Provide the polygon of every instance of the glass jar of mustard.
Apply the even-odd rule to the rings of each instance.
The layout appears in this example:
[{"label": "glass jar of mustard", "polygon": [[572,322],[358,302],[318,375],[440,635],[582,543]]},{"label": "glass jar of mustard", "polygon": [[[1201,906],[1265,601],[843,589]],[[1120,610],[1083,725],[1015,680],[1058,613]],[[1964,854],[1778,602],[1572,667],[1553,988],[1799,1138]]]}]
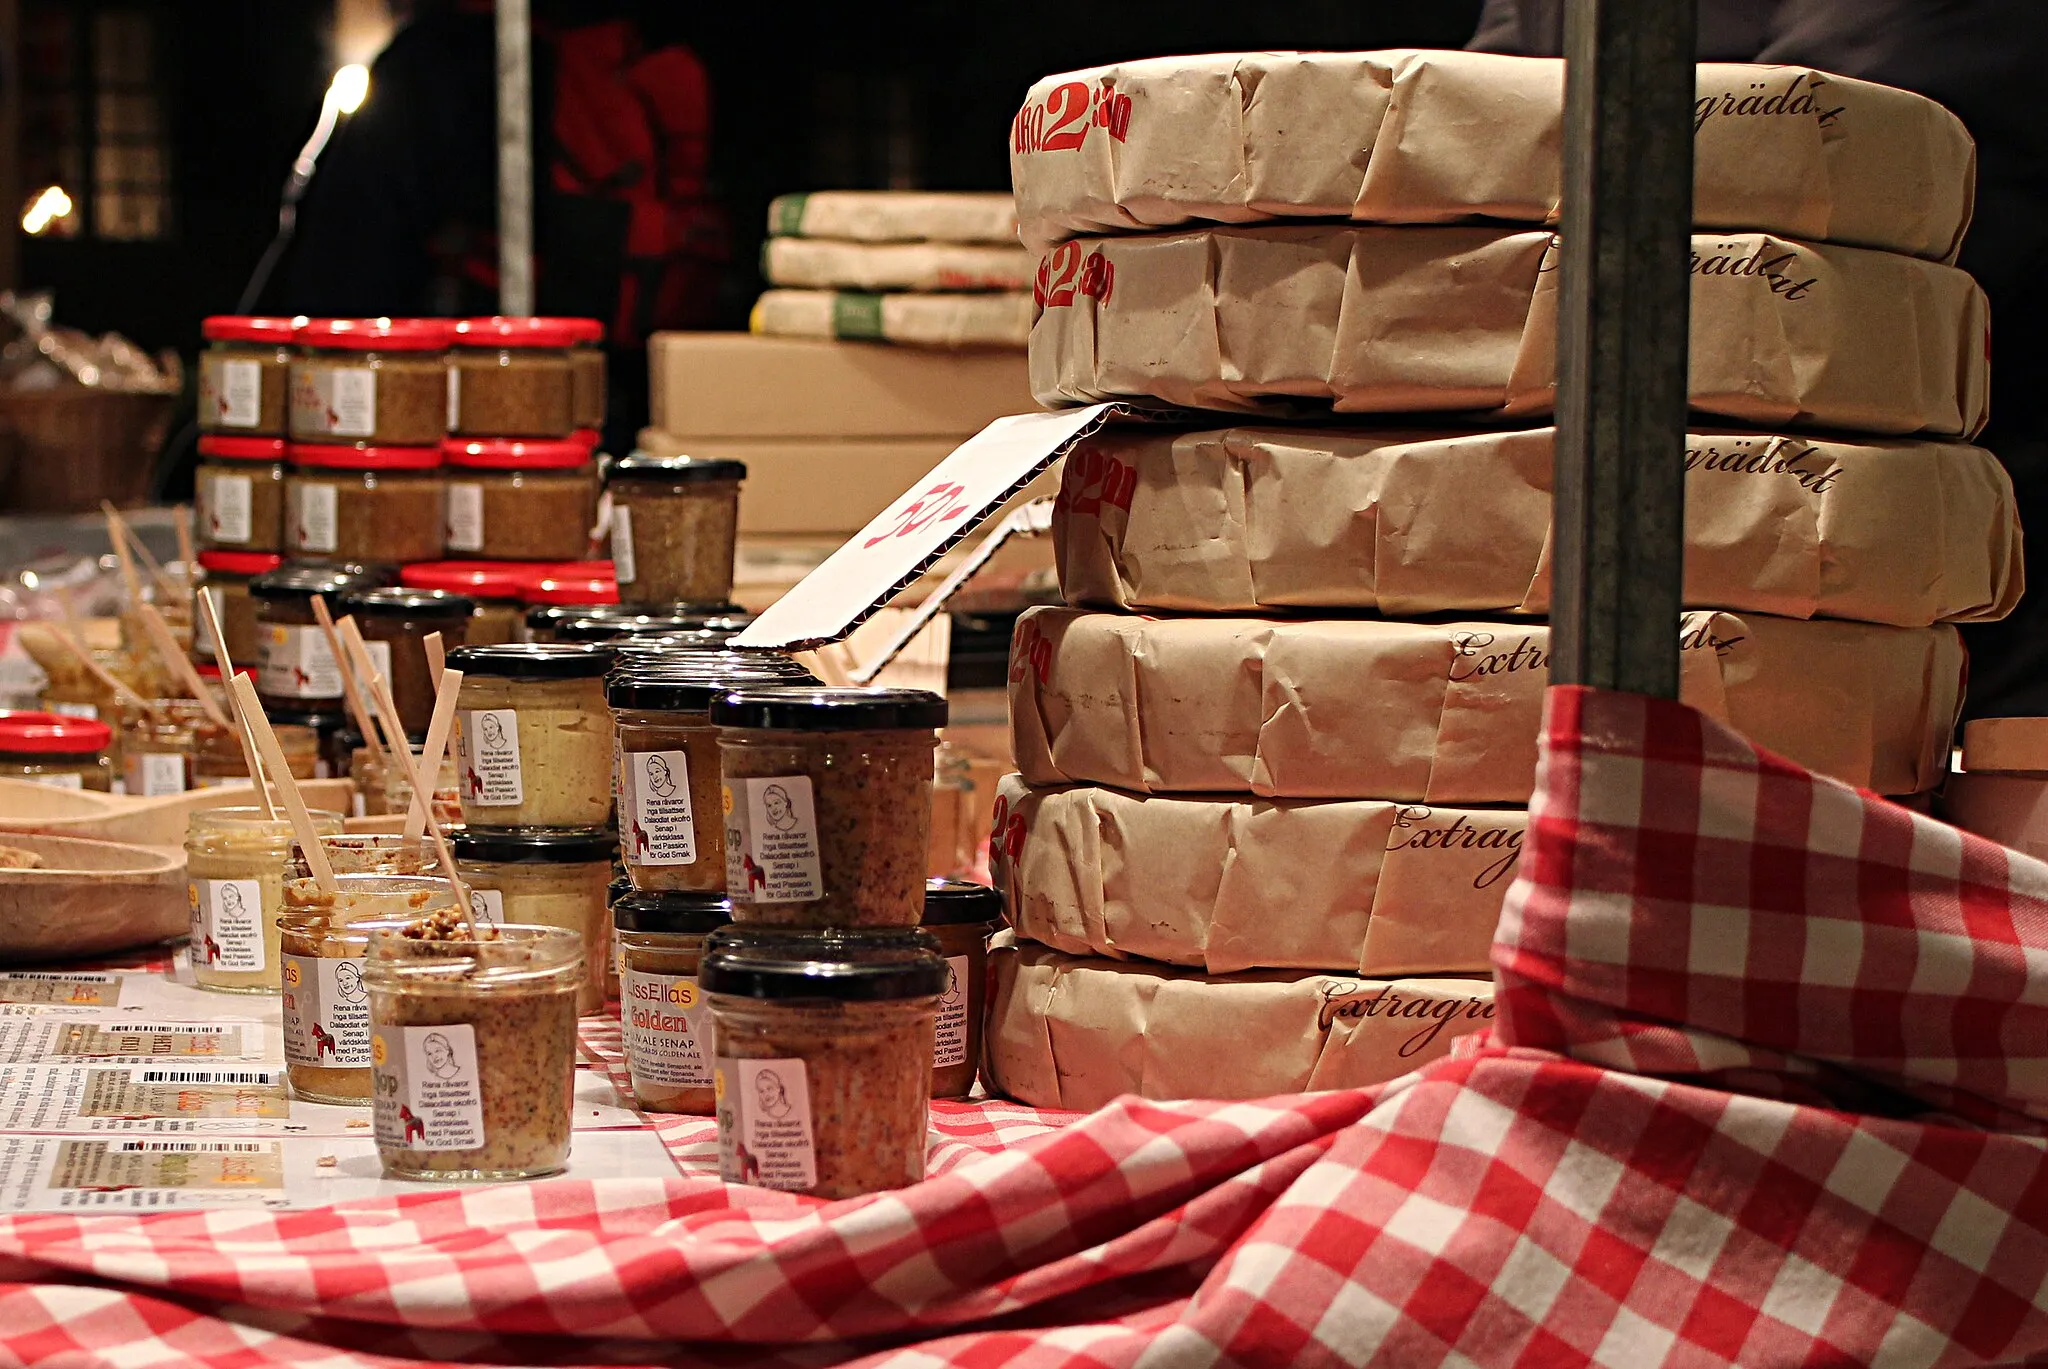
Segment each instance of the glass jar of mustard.
[{"label": "glass jar of mustard", "polygon": [[522,598],[525,583],[543,572],[543,565],[519,562],[475,561],[432,561],[403,566],[399,583],[408,588],[440,590],[470,598],[475,608],[465,639],[467,645],[495,645],[520,641],[525,609]]},{"label": "glass jar of mustard", "polygon": [[[190,816],[186,841],[189,904],[191,911],[191,965],[196,982],[201,988],[238,993],[276,993],[280,992],[277,916],[283,906],[283,889],[294,831],[288,819],[266,819],[259,808],[198,809]],[[311,814],[316,829],[321,835],[339,834],[344,826],[340,814],[316,810]]]},{"label": "glass jar of mustard", "polygon": [[611,534],[615,575],[623,601],[650,604],[703,603],[729,600],[733,588],[739,493],[747,468],[739,461],[652,457],[635,454],[613,464],[607,481],[612,503]]},{"label": "glass jar of mustard", "polygon": [[613,900],[612,915],[618,949],[623,1038],[636,1105],[648,1111],[710,1115],[715,1111],[712,1032],[708,1007],[696,984],[704,938],[730,922],[730,903],[722,894],[629,891]]},{"label": "glass jar of mustard", "polygon": [[[211,550],[200,552],[197,558],[205,579],[204,589],[214,592],[221,621],[222,635],[237,667],[249,668],[259,663],[261,652],[256,625],[255,605],[250,593],[251,581],[282,567],[283,557],[270,553]],[[211,633],[201,630],[194,633],[193,654],[196,660],[212,662],[215,654]]]},{"label": "glass jar of mustard", "polygon": [[483,437],[563,437],[576,429],[571,350],[578,332],[572,320],[534,317],[487,317],[460,320],[453,325],[447,384],[447,418],[450,434]]},{"label": "glass jar of mustard", "polygon": [[288,434],[295,442],[368,445],[379,447],[437,447],[446,432],[448,393],[444,356],[450,329],[446,319],[310,319],[300,321],[294,333],[295,356],[291,363]]},{"label": "glass jar of mustard", "polygon": [[[719,731],[710,721],[712,699],[733,688],[817,684],[811,676],[785,657],[757,659],[740,653],[704,652],[690,657],[642,658],[613,670],[605,686],[618,735],[617,804],[622,863],[635,888],[723,892],[727,888]],[[767,659],[785,661],[783,668],[767,665]]]},{"label": "glass jar of mustard", "polygon": [[[356,748],[349,777],[354,780],[361,817],[406,815],[411,808],[412,788],[403,767],[390,761],[388,754],[371,755],[366,748]],[[431,796],[433,817],[445,828],[461,824],[459,768],[453,753],[444,753],[441,773]],[[423,765],[423,744],[410,745],[415,766]]]},{"label": "glass jar of mustard", "polygon": [[146,708],[126,707],[122,715],[122,748],[124,791],[131,796],[152,797],[180,793],[197,786],[192,782],[192,764],[197,748],[197,729],[208,722],[204,706],[195,698],[168,698],[151,701]]},{"label": "glass jar of mustard", "polygon": [[221,549],[248,552],[278,552],[283,544],[286,442],[278,437],[207,435],[198,438],[198,461],[194,474],[195,529],[201,551]]},{"label": "glass jar of mustard", "polygon": [[469,598],[444,591],[386,587],[350,591],[341,597],[341,611],[354,616],[366,643],[383,643],[388,661],[385,674],[403,726],[409,735],[424,737],[431,720],[437,682],[430,670],[425,647],[426,635],[441,632],[445,651],[463,646],[475,604]]},{"label": "glass jar of mustard", "polygon": [[461,877],[470,887],[472,911],[480,921],[570,928],[582,936],[586,954],[586,978],[577,998],[580,1013],[599,1013],[606,1003],[611,930],[607,900],[617,839],[610,831],[555,831],[531,829],[522,831],[463,831],[453,834],[452,843]]},{"label": "glass jar of mustard", "polygon": [[0,713],[0,777],[26,780],[52,787],[110,792],[113,768],[106,753],[114,737],[112,727],[96,719],[43,712],[18,711]]},{"label": "glass jar of mustard", "polygon": [[[423,876],[439,873],[438,852],[429,836],[408,840],[401,833],[346,833],[322,838],[321,846],[335,875],[374,875]],[[311,872],[302,847],[294,841],[291,852],[289,870],[293,878],[311,878]]]},{"label": "glass jar of mustard", "polygon": [[280,437],[286,433],[290,366],[297,320],[277,317],[215,316],[202,320],[202,336],[208,344],[199,356],[196,421],[201,432]]},{"label": "glass jar of mustard", "polygon": [[295,442],[287,448],[291,467],[285,486],[285,544],[293,558],[308,562],[371,563],[386,564],[437,559],[443,552],[443,486],[440,447],[354,446],[320,445]]},{"label": "glass jar of mustard", "polygon": [[924,1177],[935,1014],[948,982],[948,969],[931,935],[917,930],[857,933],[735,927],[713,933],[705,945],[698,979],[713,1016],[715,1089],[722,1179],[835,1199],[906,1186]]},{"label": "glass jar of mustard", "polygon": [[[290,566],[259,576],[251,581],[248,590],[254,602],[258,643],[256,689],[268,708],[340,713],[343,707],[343,687],[339,668],[311,607],[314,596],[324,599],[332,616],[341,617],[340,600],[347,592],[383,584],[382,576],[361,566]],[[369,642],[369,650],[381,673],[389,677],[388,646]]]},{"label": "glass jar of mustard", "polygon": [[[248,782],[249,777],[239,735],[233,727],[223,728],[208,721],[195,724],[189,788],[201,789]],[[279,722],[272,718],[272,728],[293,778],[303,780],[321,778],[320,736],[310,727]]]},{"label": "glass jar of mustard", "polygon": [[974,1088],[980,1057],[987,988],[987,956],[989,939],[1000,926],[1004,915],[1001,894],[987,886],[951,879],[931,879],[926,886],[923,926],[937,941],[949,968],[948,986],[939,1002],[935,1026],[932,1095],[934,1099],[965,1099]]},{"label": "glass jar of mustard", "polygon": [[586,556],[596,512],[598,477],[592,449],[580,439],[450,438],[443,443],[443,460],[447,469],[445,539],[447,551],[498,559],[565,561]]},{"label": "glass jar of mustard", "polygon": [[719,727],[726,835],[727,884],[738,921],[809,927],[915,926],[922,919],[937,731],[947,720],[945,700],[922,690],[822,688],[739,689],[713,700],[710,720]]},{"label": "glass jar of mustard", "polygon": [[577,993],[586,976],[580,936],[563,928],[527,926],[492,927],[483,940],[471,940],[461,922],[434,915],[400,930],[378,930],[370,937],[365,968],[372,1023],[373,1118],[376,1143],[386,1176],[494,1181],[543,1177],[565,1168],[570,1148],[577,1041]]},{"label": "glass jar of mustard", "polygon": [[569,353],[572,388],[572,420],[577,430],[594,432],[603,428],[606,417],[608,384],[606,354],[603,346],[605,334],[604,325],[595,319],[570,319],[572,343]]},{"label": "glass jar of mustard", "polygon": [[608,825],[611,810],[612,724],[601,681],[615,658],[607,647],[576,644],[464,647],[450,654],[449,667],[463,672],[455,729],[463,814],[467,825],[489,827],[601,828]]},{"label": "glass jar of mustard", "polygon": [[553,626],[566,618],[585,616],[593,607],[616,606],[620,595],[608,562],[555,563],[529,577],[521,586],[522,603],[526,605],[524,620],[527,641],[545,643],[554,641]]}]

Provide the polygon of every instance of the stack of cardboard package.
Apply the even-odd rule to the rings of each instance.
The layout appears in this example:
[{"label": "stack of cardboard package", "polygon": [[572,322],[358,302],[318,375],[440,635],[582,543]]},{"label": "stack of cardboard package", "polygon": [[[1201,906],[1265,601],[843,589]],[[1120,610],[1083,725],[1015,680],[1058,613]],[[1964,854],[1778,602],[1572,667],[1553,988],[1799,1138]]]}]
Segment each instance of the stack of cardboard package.
[{"label": "stack of cardboard package", "polygon": [[781,196],[771,204],[761,270],[771,286],[755,304],[751,330],[761,334],[884,341],[931,347],[1025,347],[1032,320],[1030,289],[1035,257],[1019,245],[1012,199],[1003,194],[873,191],[835,191]]},{"label": "stack of cardboard package", "polygon": [[[1421,1064],[1491,1017],[1488,944],[1521,847],[1546,670],[1554,397],[1562,63],[1455,52],[1169,58],[1055,77],[1033,88],[1015,130],[1012,161],[1023,236],[1044,251],[1029,357],[1035,397],[1051,407],[1103,400],[1236,413],[1238,426],[1116,424],[1068,455],[1054,526],[1065,607],[1028,613],[1013,644],[1012,731],[1020,774],[1005,780],[992,854],[1015,934],[998,952],[988,1060],[995,1084],[1029,1103],[1091,1108],[1114,1094],[1238,1096],[1376,1082]],[[2003,469],[1968,440],[1985,422],[1987,323],[1982,293],[1952,261],[1972,203],[1974,151],[1958,120],[1919,96],[1795,68],[1703,65],[1698,72],[1685,613],[1678,631],[1686,699],[1794,760],[1882,794],[1922,793],[1945,772],[1964,658],[1953,622],[2000,618],[2021,590],[2017,520]]]}]

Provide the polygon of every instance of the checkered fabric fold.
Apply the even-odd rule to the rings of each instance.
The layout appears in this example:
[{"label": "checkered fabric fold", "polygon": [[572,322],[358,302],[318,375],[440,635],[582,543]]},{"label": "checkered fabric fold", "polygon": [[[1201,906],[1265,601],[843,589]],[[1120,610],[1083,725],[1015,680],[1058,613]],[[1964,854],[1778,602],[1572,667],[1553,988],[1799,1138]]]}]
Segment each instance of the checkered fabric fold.
[{"label": "checkered fabric fold", "polygon": [[2048,1358],[2048,1186],[2039,1023],[2048,868],[1783,764],[1680,705],[1564,688],[1551,698],[1534,822],[1496,952],[1503,1016],[1493,1035],[1384,1088],[1241,1103],[1119,1103],[1067,1126],[974,1156],[904,1192],[833,1204],[691,1180],[576,1182],[416,1195],[307,1213],[13,1218],[1,1228],[0,1351],[67,1364],[435,1362],[975,1365],[1104,1369],[1144,1365],[1973,1365]]}]

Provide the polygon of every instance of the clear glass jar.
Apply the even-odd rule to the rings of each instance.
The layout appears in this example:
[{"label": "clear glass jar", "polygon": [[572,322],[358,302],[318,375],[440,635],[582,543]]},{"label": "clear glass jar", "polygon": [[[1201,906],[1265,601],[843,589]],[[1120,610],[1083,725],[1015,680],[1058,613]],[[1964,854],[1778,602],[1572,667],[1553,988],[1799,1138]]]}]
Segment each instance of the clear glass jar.
[{"label": "clear glass jar", "polygon": [[449,335],[449,322],[438,319],[312,319],[301,321],[294,333],[296,352],[290,367],[289,436],[296,442],[353,443],[394,447],[437,446],[446,432],[449,403],[444,354]]},{"label": "clear glass jar", "polygon": [[451,434],[482,437],[563,437],[576,427],[571,351],[577,332],[573,320],[535,317],[487,317],[462,320],[453,325],[447,384],[447,422]]},{"label": "clear glass jar", "polygon": [[817,684],[814,678],[786,657],[703,650],[693,654],[641,659],[617,668],[607,680],[606,693],[617,731],[616,803],[621,839],[621,860],[634,888],[723,892],[727,886],[719,736],[709,717],[712,699],[730,688]]},{"label": "clear glass jar", "polygon": [[[321,844],[335,875],[427,876],[439,873],[438,853],[430,837],[422,837],[408,841],[401,833],[347,833],[323,838]],[[288,868],[293,878],[311,878],[311,872],[302,847],[294,842]]]},{"label": "clear glass jar", "polygon": [[570,1149],[577,1039],[576,995],[586,975],[580,936],[555,927],[505,926],[490,940],[409,937],[402,931],[379,930],[370,939],[365,969],[372,1021],[373,1117],[376,1143],[386,1176],[489,1181],[539,1178],[564,1169]]},{"label": "clear glass jar", "polygon": [[610,822],[613,739],[611,716],[605,703],[602,678],[614,660],[611,650],[596,645],[462,647],[449,655],[449,667],[463,672],[455,729],[463,818],[468,825],[492,827],[599,828]]},{"label": "clear glass jar", "polygon": [[747,472],[744,463],[728,460],[705,461],[632,455],[614,464],[607,482],[612,501],[611,537],[616,579],[625,602],[658,604],[715,602],[729,599],[733,588],[739,490]]},{"label": "clear glass jar", "polygon": [[936,940],[949,968],[948,985],[940,1000],[936,1015],[931,1096],[936,1099],[962,1099],[972,1093],[982,1052],[982,1037],[988,982],[987,958],[989,939],[1003,922],[1002,895],[988,886],[950,879],[931,879],[926,886],[923,926]]},{"label": "clear glass jar", "polygon": [[282,438],[207,435],[198,438],[198,461],[194,474],[195,529],[201,550],[223,549],[247,552],[278,552],[283,548],[285,460],[286,445]]},{"label": "clear glass jar", "polygon": [[124,788],[127,795],[150,797],[181,793],[196,786],[192,783],[192,763],[197,747],[197,729],[208,720],[201,702],[184,697],[153,700],[145,710],[131,706],[123,710],[122,741]]},{"label": "clear glass jar", "polygon": [[448,551],[499,559],[563,561],[586,557],[596,513],[598,476],[592,448],[578,439],[450,439],[443,444],[443,460],[447,468],[445,545]]},{"label": "clear glass jar", "polygon": [[337,892],[325,893],[309,878],[288,881],[279,923],[284,1050],[288,1080],[299,1097],[321,1103],[368,1106],[372,1095],[370,1020],[362,973],[371,929],[399,929],[434,909],[454,907],[452,887],[445,879],[364,874],[337,875]]},{"label": "clear glass jar", "polygon": [[107,751],[114,738],[112,727],[96,719],[43,712],[0,712],[0,778],[22,779],[52,787],[110,792],[113,770]]},{"label": "clear glass jar", "polygon": [[471,598],[475,609],[465,640],[467,645],[496,645],[520,641],[524,610],[522,596],[524,585],[544,570],[541,564],[487,561],[434,561],[406,565],[401,570],[400,583],[409,588],[444,590]]},{"label": "clear glass jar", "polygon": [[836,1199],[908,1186],[924,1176],[935,1017],[949,973],[933,939],[923,931],[844,933],[733,927],[714,933],[706,943],[698,978],[714,1020],[714,1061],[721,1171],[724,1180]]},{"label": "clear glass jar", "polygon": [[[189,788],[201,789],[248,782],[249,774],[237,730],[202,721],[194,726],[193,756],[189,771]],[[272,728],[293,778],[303,780],[320,778],[319,735],[308,726],[279,723],[273,720]]]},{"label": "clear glass jar", "polygon": [[[43,664],[47,675],[40,697],[43,711],[63,716],[90,719],[112,719],[119,716],[117,696],[68,652],[61,651]],[[127,653],[117,647],[87,646],[86,650],[95,663],[125,683],[131,683],[133,664]]]},{"label": "clear glass jar", "polygon": [[610,963],[611,922],[607,899],[617,841],[611,832],[533,830],[509,832],[464,830],[451,837],[459,872],[470,888],[473,914],[482,922],[550,926],[574,930],[582,937],[587,956],[585,980],[579,992],[578,1010],[585,1015],[602,1011],[607,1000],[607,970]]},{"label": "clear glass jar", "polygon": [[446,651],[464,645],[474,606],[469,598],[444,591],[397,588],[377,588],[349,592],[341,597],[341,611],[354,616],[366,643],[383,643],[388,664],[386,677],[403,727],[410,736],[424,737],[432,718],[437,680],[431,672],[424,643],[428,633],[441,632]]},{"label": "clear glass jar", "polygon": [[[239,668],[253,667],[260,659],[261,647],[257,632],[255,603],[250,594],[250,583],[256,578],[281,568],[282,557],[271,553],[239,552],[212,550],[199,552],[198,561],[204,575],[204,588],[214,591],[220,615],[222,632],[228,651]],[[200,631],[194,633],[193,650],[194,659],[213,662],[215,654],[211,633]]]},{"label": "clear glass jar", "polygon": [[608,383],[606,354],[603,347],[605,332],[603,324],[594,318],[569,320],[572,326],[572,346],[569,354],[572,388],[572,421],[577,429],[595,432],[603,428],[606,416]]},{"label": "clear glass jar", "polygon": [[710,720],[719,726],[726,837],[727,884],[739,922],[847,928],[916,926],[923,912],[937,729],[946,723],[946,703],[937,695],[915,690],[830,688],[736,690],[713,701]]},{"label": "clear glass jar", "polygon": [[304,562],[391,563],[437,560],[443,552],[443,483],[439,446],[425,447],[315,445],[295,443],[287,449],[291,467],[285,486],[285,545],[292,557]]},{"label": "clear glass jar", "polygon": [[202,320],[202,336],[209,344],[199,356],[197,425],[201,432],[281,437],[286,430],[289,395],[289,371],[296,320],[278,317],[214,316]]},{"label": "clear glass jar", "polygon": [[[288,857],[295,834],[287,819],[266,819],[257,807],[198,809],[189,818],[186,843],[193,974],[200,987],[224,992],[276,994],[280,992],[277,915],[282,909]],[[317,832],[325,836],[342,832],[342,815],[318,810],[311,814]]]},{"label": "clear glass jar", "polygon": [[[409,813],[413,789],[402,767],[370,755],[367,748],[356,748],[349,775],[355,782],[360,817],[401,815]],[[456,758],[450,753],[444,755],[441,773],[432,797],[432,811],[436,821],[445,828],[462,824],[460,781]],[[423,764],[421,746],[415,744],[411,748],[416,765]]]},{"label": "clear glass jar", "polygon": [[[256,687],[267,708],[339,714],[345,705],[341,673],[312,609],[312,598],[319,595],[337,618],[339,597],[352,590],[375,587],[383,577],[360,566],[288,566],[253,579],[248,587],[255,604],[258,645]],[[380,672],[389,677],[388,649],[381,643],[367,643]]]},{"label": "clear glass jar", "polygon": [[696,983],[705,937],[730,922],[730,903],[720,894],[631,891],[613,900],[612,915],[618,950],[623,1038],[636,1105],[646,1111],[711,1115],[715,1110],[712,1031],[708,1006]]}]

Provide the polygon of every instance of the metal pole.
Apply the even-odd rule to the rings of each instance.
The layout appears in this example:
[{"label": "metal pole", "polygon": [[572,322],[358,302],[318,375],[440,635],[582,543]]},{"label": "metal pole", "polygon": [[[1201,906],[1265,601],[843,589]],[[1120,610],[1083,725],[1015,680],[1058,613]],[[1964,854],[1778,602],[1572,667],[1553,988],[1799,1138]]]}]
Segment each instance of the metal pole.
[{"label": "metal pole", "polygon": [[1565,29],[1567,60],[1557,422],[1552,680],[1669,697],[1678,695],[1678,621],[1681,604],[1693,145],[1695,0],[1568,0]]},{"label": "metal pole", "polygon": [[533,179],[531,113],[531,36],[528,0],[496,0],[498,171],[498,224],[500,267],[499,310],[506,315],[531,315],[534,311],[533,238]]}]

